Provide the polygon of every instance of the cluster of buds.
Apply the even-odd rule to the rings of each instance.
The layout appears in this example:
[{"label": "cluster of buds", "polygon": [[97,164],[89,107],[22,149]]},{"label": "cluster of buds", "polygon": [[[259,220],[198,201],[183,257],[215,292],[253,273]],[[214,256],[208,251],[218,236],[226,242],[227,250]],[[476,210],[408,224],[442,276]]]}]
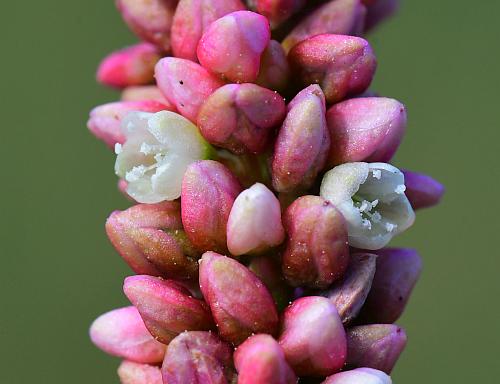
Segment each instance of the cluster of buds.
[{"label": "cluster of buds", "polygon": [[415,220],[414,210],[437,205],[445,189],[430,176],[399,169],[389,164],[403,137],[406,126],[406,109],[401,102],[368,92],[377,64],[371,45],[362,36],[397,8],[396,0],[247,0],[117,0],[117,6],[125,21],[142,42],[111,54],[99,65],[98,82],[122,90],[122,100],[94,108],[87,126],[93,134],[115,151],[119,189],[135,204],[126,210],[112,212],[106,223],[106,232],[112,244],[135,274],[124,280],[123,292],[133,305],[109,311],[96,319],[90,329],[90,338],[102,350],[124,360],[117,371],[122,384],[290,384],[294,383],[355,384],[391,384],[390,374],[406,344],[406,332],[394,323],[401,316],[421,271],[421,258],[413,249],[387,247],[392,238],[409,228]]}]

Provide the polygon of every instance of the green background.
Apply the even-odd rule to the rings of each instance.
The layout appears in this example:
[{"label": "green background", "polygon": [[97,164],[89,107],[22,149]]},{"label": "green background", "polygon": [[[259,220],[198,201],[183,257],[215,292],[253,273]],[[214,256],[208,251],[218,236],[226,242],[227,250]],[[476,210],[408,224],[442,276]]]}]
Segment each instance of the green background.
[{"label": "green background", "polygon": [[[103,225],[108,214],[127,205],[115,189],[114,155],[88,133],[85,124],[89,108],[117,97],[114,93],[97,85],[93,79],[97,62],[110,50],[134,42],[110,0],[3,1],[0,7],[0,70],[1,242],[0,383],[115,383],[118,360],[105,355],[90,344],[86,331],[94,316],[127,302],[121,292],[122,278],[130,272],[106,240]],[[397,165],[429,173],[447,185],[448,193],[439,209],[419,212],[415,227],[396,242],[420,249],[426,268],[400,323],[407,328],[410,343],[393,375],[395,383],[494,383],[499,372],[499,308],[498,201],[499,107],[500,34],[497,27],[500,1],[421,0],[406,2],[398,16],[369,37],[378,56],[379,67],[373,89],[406,102],[409,112],[409,131],[396,160]]]}]

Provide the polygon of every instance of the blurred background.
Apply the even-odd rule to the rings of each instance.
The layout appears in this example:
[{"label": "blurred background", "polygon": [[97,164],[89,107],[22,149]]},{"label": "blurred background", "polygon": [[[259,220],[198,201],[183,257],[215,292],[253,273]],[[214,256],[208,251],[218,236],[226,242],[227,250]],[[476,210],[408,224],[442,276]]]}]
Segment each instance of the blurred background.
[{"label": "blurred background", "polygon": [[[118,95],[95,84],[94,73],[99,60],[110,51],[136,41],[122,22],[111,0],[63,1],[61,0],[3,2],[0,8],[1,164],[5,164],[1,176],[0,357],[0,383],[118,383],[115,371],[119,361],[94,348],[86,334],[91,321],[102,312],[127,303],[121,291],[122,279],[130,272],[109,244],[102,227],[110,211],[128,206],[117,191],[113,172],[114,156],[103,144],[92,137],[85,127],[88,112],[93,106],[116,99]],[[419,213],[415,227],[394,244],[418,248],[424,260],[424,272],[400,324],[408,330],[409,344],[393,375],[394,383],[492,383],[500,372],[498,363],[500,311],[498,307],[500,258],[492,244],[499,230],[495,197],[500,187],[497,160],[500,150],[500,125],[498,120],[500,51],[498,20],[500,1],[424,0],[404,1],[400,13],[369,36],[379,60],[378,72],[372,89],[405,102],[409,112],[409,131],[394,164],[433,175],[447,186],[447,195],[439,208]]]}]

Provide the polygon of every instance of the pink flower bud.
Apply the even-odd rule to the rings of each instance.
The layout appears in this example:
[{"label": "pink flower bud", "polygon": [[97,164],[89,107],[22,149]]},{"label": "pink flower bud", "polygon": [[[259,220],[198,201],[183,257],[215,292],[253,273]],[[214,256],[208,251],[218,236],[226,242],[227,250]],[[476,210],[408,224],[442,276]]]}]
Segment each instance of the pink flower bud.
[{"label": "pink flower bud", "polygon": [[153,338],[148,331],[139,313],[135,307],[131,306],[113,310],[102,315],[93,322],[90,328],[90,337],[93,343],[108,354],[119,357],[139,363],[157,363],[162,361],[166,349],[165,345],[160,343]]},{"label": "pink flower bud", "polygon": [[126,277],[123,288],[124,293],[138,310],[149,332],[160,342],[167,344],[181,332],[192,330],[208,330],[213,329],[213,322],[208,307],[205,302],[192,297],[186,289],[172,281],[145,275]]},{"label": "pink flower bud", "polygon": [[388,375],[383,372],[370,368],[360,368],[356,369],[339,373],[336,374],[327,378],[322,384],[392,384],[392,380]]},{"label": "pink flower bud", "polygon": [[312,296],[301,298],[293,302],[284,312],[282,323],[282,333],[279,340],[288,362],[298,376],[308,376],[323,377],[339,371],[344,365],[347,351],[346,336],[341,320],[334,305],[327,298]]},{"label": "pink flower bud", "polygon": [[310,187],[325,164],[330,146],[330,140],[325,115],[326,111],[324,95],[319,85],[311,85],[303,90],[289,103],[287,116],[280,130],[275,144],[274,155],[272,162],[272,179],[274,189],[279,192],[290,192],[296,189]]},{"label": "pink flower bud", "polygon": [[202,251],[213,250],[224,252],[227,248],[227,223],[233,203],[241,190],[241,186],[233,174],[224,166],[216,161],[206,160],[193,163],[187,167],[182,183],[181,204],[182,221],[187,235],[191,242]]},{"label": "pink flower bud", "polygon": [[233,366],[232,355],[232,349],[230,345],[220,340],[216,335],[209,332],[192,331],[182,333],[170,342],[161,369],[164,383],[173,384],[225,384],[230,383],[235,374]]},{"label": "pink flower bud", "polygon": [[112,53],[102,60],[97,72],[97,80],[102,84],[107,85],[112,87],[123,88],[128,86],[149,84],[154,81],[154,68],[161,55],[160,51],[153,45],[149,43],[140,43]]},{"label": "pink flower bud", "polygon": [[371,31],[377,26],[398,11],[400,3],[400,0],[375,0],[371,2],[373,4],[368,4],[365,27],[365,31]]},{"label": "pink flower bud", "polygon": [[388,324],[374,324],[354,327],[348,330],[347,334],[348,342],[348,346],[347,365],[354,367],[367,367],[376,369],[384,372],[390,374],[398,359],[406,345],[407,339],[405,331],[396,325]]},{"label": "pink flower bud", "polygon": [[201,259],[200,270],[200,285],[204,298],[208,302],[218,328],[221,338],[236,345],[240,344],[248,337],[254,333],[262,333],[275,334],[278,326],[278,316],[272,296],[262,282],[251,272],[246,267],[234,260],[213,252],[206,252]]},{"label": "pink flower bud", "polygon": [[121,94],[121,101],[133,101],[154,100],[159,102],[169,107],[169,110],[175,111],[175,107],[165,98],[157,86],[153,85],[145,85],[141,86],[131,86],[124,89]]},{"label": "pink flower bud", "polygon": [[213,22],[207,29],[200,40],[197,50],[198,59],[203,66],[212,72],[231,82],[254,82],[257,78],[259,71],[261,56],[270,41],[270,31],[268,19],[256,13],[248,11],[238,11],[229,14]]},{"label": "pink flower bud", "polygon": [[121,384],[163,384],[160,370],[158,367],[144,364],[138,364],[133,362],[127,361],[123,361],[118,369],[118,374]]},{"label": "pink flower bud", "polygon": [[173,17],[178,0],[116,0],[117,7],[126,23],[133,32],[142,39],[150,42],[156,45],[160,48],[166,51],[170,51],[170,34]]},{"label": "pink flower bud", "polygon": [[342,100],[348,96],[363,92],[369,87],[376,69],[376,60],[371,47],[367,41],[358,37],[339,35],[324,34],[309,38],[295,45],[289,54],[289,60],[292,68],[300,77],[304,84],[318,83],[321,87],[328,103],[335,103]]},{"label": "pink flower bud", "polygon": [[106,232],[113,245],[131,268],[138,274],[146,274],[181,279],[196,278],[198,270],[198,264],[197,260],[200,256],[189,242],[183,229],[181,219],[179,202],[164,202],[156,204],[142,204],[136,205],[124,211],[114,211],[106,222]]},{"label": "pink flower bud", "polygon": [[270,22],[273,29],[275,28],[288,19],[294,14],[298,12],[303,7],[307,0],[251,0],[250,3],[255,11],[267,17]]},{"label": "pink flower bud", "polygon": [[363,30],[366,9],[360,0],[332,0],[318,8],[302,20],[291,32],[282,43],[285,50],[287,52],[298,43],[313,36],[323,34],[356,35],[361,34]]},{"label": "pink flower bud", "polygon": [[367,97],[347,100],[332,106],[327,113],[327,121],[332,141],[329,164],[333,166],[343,163],[364,161],[371,162],[389,162],[394,155],[405,133],[407,117],[404,105],[396,100],[382,97]]},{"label": "pink flower bud", "polygon": [[405,181],[406,189],[405,193],[414,209],[419,209],[431,207],[438,204],[445,192],[444,186],[436,180],[427,175],[406,170],[403,170]]},{"label": "pink flower bud", "polygon": [[228,84],[216,90],[207,100],[200,109],[198,116],[198,126],[202,134],[210,143],[229,150],[237,154],[250,153],[262,153],[268,146],[273,128],[281,124],[286,114],[286,106],[283,98],[275,92],[254,84],[247,83],[245,84]]},{"label": "pink flower bud", "polygon": [[258,155],[253,155],[249,154],[243,155],[236,155],[224,149],[219,149],[217,152],[217,160],[228,168],[237,178],[244,188],[248,188],[257,183],[261,183],[271,187],[271,180],[268,165],[268,159],[266,154]]},{"label": "pink flower bud", "polygon": [[263,53],[258,77],[255,82],[257,84],[270,89],[278,91],[285,91],[288,85],[290,77],[290,70],[286,54],[283,48],[279,42],[275,40],[271,40],[269,44]]},{"label": "pink flower bud", "polygon": [[155,75],[159,88],[164,95],[176,108],[183,116],[195,122],[200,108],[204,101],[218,88],[225,84],[215,76],[196,63],[183,59],[168,57],[159,61],[155,69]]},{"label": "pink flower bud", "polygon": [[282,259],[282,268],[284,276],[292,286],[306,286],[316,288],[325,288],[344,275],[349,262],[349,250],[347,238],[347,226],[341,213],[329,202],[318,196],[303,196],[295,201],[287,210],[284,217],[284,223],[288,237],[285,250]]},{"label": "pink flower bud", "polygon": [[152,112],[156,112],[164,110],[170,110],[168,106],[153,100],[144,100],[142,101],[126,101],[109,103],[94,108],[90,113],[90,117],[87,123],[88,128],[94,136],[103,141],[109,147],[113,149],[116,143],[124,144],[125,140],[125,136],[121,129],[121,121],[130,111]]},{"label": "pink flower bud", "polygon": [[261,253],[284,242],[285,234],[281,219],[281,214],[280,203],[274,194],[263,184],[258,183],[251,187],[241,192],[234,202],[228,219],[227,228],[227,243],[230,253],[236,256],[247,254]]},{"label": "pink flower bud", "polygon": [[180,0],[174,15],[171,36],[173,53],[177,57],[193,61],[197,61],[197,56],[196,52],[199,41],[205,31],[211,23],[229,13],[245,9],[244,4],[239,0]]},{"label": "pink flower bud", "polygon": [[284,353],[280,345],[270,335],[260,334],[249,338],[241,345],[237,349],[234,356],[235,365],[238,372],[238,384],[297,384],[297,377],[286,361]]},{"label": "pink flower bud", "polygon": [[375,276],[373,281],[371,290],[360,314],[360,319],[365,323],[374,323],[389,324],[395,322],[402,314],[408,300],[421,272],[422,266],[421,258],[415,250],[409,249],[388,248],[376,251],[378,256]]},{"label": "pink flower bud", "polygon": [[336,307],[341,317],[344,324],[350,323],[357,316],[363,305],[369,293],[375,273],[376,267],[376,255],[367,253],[356,253],[351,255],[350,262],[347,270],[342,279],[336,283],[321,295],[330,299]]}]

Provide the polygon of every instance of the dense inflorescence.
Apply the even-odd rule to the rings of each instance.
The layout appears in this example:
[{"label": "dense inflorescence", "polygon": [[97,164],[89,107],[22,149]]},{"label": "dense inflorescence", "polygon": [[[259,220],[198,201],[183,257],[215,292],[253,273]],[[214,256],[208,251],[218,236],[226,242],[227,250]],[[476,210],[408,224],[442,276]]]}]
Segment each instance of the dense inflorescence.
[{"label": "dense inflorescence", "polygon": [[389,165],[404,136],[407,118],[406,107],[395,99],[380,97],[368,90],[377,66],[375,53],[363,35],[396,10],[396,0],[246,0],[116,0],[117,6],[127,24],[142,41],[108,55],[98,68],[98,82],[122,90],[121,100],[94,108],[89,116],[88,129],[117,153],[115,172],[119,178],[118,187],[134,206],[110,214],[105,230],[113,246],[136,275],[125,278],[123,291],[133,306],[115,309],[96,318],[90,329],[91,340],[102,350],[123,360],[117,371],[122,384],[291,384],[295,383],[354,384],[391,384],[390,374],[407,342],[405,330],[393,323],[401,316],[422,268],[421,258],[414,249],[386,247],[393,237],[408,229],[415,221],[414,210],[437,205],[444,192],[443,186],[429,176]]}]

